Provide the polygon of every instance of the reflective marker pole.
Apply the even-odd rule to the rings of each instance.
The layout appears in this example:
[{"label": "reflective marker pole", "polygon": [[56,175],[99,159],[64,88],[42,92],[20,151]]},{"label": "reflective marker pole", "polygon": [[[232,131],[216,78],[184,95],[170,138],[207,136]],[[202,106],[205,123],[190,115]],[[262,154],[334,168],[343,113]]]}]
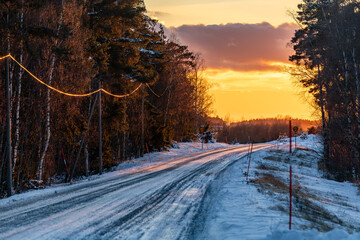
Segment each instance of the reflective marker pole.
[{"label": "reflective marker pole", "polygon": [[249,146],[249,152],[248,150],[249,155],[248,156],[249,160],[248,165],[248,169],[246,177],[246,181],[248,181],[249,171],[250,170],[251,156],[253,149],[253,142],[251,142]]},{"label": "reflective marker pole", "polygon": [[[290,175],[289,192],[289,230],[291,230],[292,218],[292,170],[291,159],[290,161]],[[292,133],[291,120],[289,120],[289,127],[290,145],[290,155],[292,152]]]},{"label": "reflective marker pole", "polygon": [[290,178],[289,193],[290,197],[289,204],[289,230],[291,230],[292,218],[292,167],[290,164]]}]

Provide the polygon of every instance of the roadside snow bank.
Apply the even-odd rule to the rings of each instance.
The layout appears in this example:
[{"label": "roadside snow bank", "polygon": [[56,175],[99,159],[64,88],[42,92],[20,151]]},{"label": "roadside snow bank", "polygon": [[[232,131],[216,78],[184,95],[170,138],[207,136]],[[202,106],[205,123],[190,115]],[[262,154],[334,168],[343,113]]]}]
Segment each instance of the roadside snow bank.
[{"label": "roadside snow bank", "polygon": [[272,234],[267,236],[264,240],[290,240],[288,239],[295,240],[348,240],[359,240],[360,238],[360,234],[356,234],[350,235],[344,231],[336,229],[327,233],[320,233],[316,231],[313,230],[309,231],[291,231],[275,232]]},{"label": "roadside snow bank", "polygon": [[234,146],[223,143],[211,143],[202,145],[202,142],[190,142],[186,143],[176,143],[176,148],[172,148],[167,151],[155,152],[150,153],[150,159],[148,154],[146,154],[141,158],[134,159],[126,161],[111,169],[112,170],[101,175],[96,174],[88,177],[83,177],[74,181],[71,185],[68,183],[64,183],[52,184],[51,186],[44,189],[32,190],[19,194],[14,195],[10,198],[0,199],[0,208],[13,204],[22,200],[35,201],[39,198],[47,196],[62,194],[62,193],[74,190],[78,190],[88,184],[110,180],[122,176],[139,172],[149,168],[155,167],[180,158],[203,153],[214,150],[228,148]]},{"label": "roadside snow bank", "polygon": [[[272,149],[260,151],[254,154],[250,164],[249,181],[245,181],[249,161],[245,158],[237,162],[227,169],[212,185],[206,200],[207,207],[202,214],[204,224],[203,229],[197,231],[196,239],[230,240],[245,239],[289,239],[294,240],[301,239],[337,239],[360,239],[360,234],[350,235],[346,233],[360,232],[360,224],[358,220],[360,216],[360,199],[358,186],[348,182],[337,182],[323,178],[323,172],[317,169],[321,156],[322,144],[319,136],[310,135],[308,139],[295,139],[298,147],[294,153],[290,155],[288,142],[274,145]],[[287,231],[289,224],[289,170],[291,164],[293,170],[292,227],[293,231]]]}]

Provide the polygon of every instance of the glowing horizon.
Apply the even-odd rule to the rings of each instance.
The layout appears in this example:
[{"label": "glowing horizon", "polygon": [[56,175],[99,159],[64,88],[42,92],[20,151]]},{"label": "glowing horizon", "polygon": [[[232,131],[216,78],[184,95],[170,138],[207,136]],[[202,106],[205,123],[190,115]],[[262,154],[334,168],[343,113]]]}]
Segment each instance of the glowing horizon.
[{"label": "glowing horizon", "polygon": [[[293,118],[317,120],[318,116],[314,114],[315,110],[307,103],[305,103],[304,95],[300,88],[295,88],[293,81],[289,73],[278,71],[252,72],[242,72],[230,70],[207,69],[204,74],[213,86],[210,93],[215,97],[214,108],[217,112],[213,115],[223,118],[229,115],[232,121],[239,121],[256,119],[261,118],[271,118],[281,116],[290,116]],[[274,114],[273,108],[277,110]]]}]

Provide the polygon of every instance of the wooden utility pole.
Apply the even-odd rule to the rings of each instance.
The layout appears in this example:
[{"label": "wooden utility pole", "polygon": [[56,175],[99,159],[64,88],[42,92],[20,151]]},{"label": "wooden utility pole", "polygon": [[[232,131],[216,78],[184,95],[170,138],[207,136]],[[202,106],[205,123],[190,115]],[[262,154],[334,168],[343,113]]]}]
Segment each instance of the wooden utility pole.
[{"label": "wooden utility pole", "polygon": [[[101,100],[101,91],[99,91],[99,123],[99,173],[101,176],[102,172],[102,117],[101,112],[102,114],[101,105],[102,101]],[[101,89],[102,88],[101,83],[101,81],[99,81],[99,89]]]},{"label": "wooden utility pole", "polygon": [[[95,107],[98,97],[99,96],[96,96],[94,102],[93,101],[91,108],[90,106],[90,111],[87,123],[87,129],[85,133],[82,138],[75,162],[73,167],[70,179],[70,183],[75,173],[76,168],[78,161],[80,158],[82,148],[89,130],[90,124]],[[86,173],[87,178],[88,176],[88,153],[87,144],[85,144],[85,155]]]},{"label": "wooden utility pole", "polygon": [[[7,57],[6,62],[6,76],[5,85],[6,91],[5,89],[6,95],[6,111],[7,115],[6,120],[6,129],[7,143],[6,147],[7,151],[7,194],[9,198],[12,194],[12,177],[11,146],[11,124],[10,117],[11,113],[10,108],[10,99],[9,80],[10,82],[9,75],[9,70],[10,72],[9,63],[9,57]],[[8,43],[8,54],[10,54],[10,45],[9,32],[8,33],[7,41]],[[9,12],[7,15],[7,25],[8,31],[9,29]]]},{"label": "wooden utility pole", "polygon": [[142,99],[141,112],[141,132],[140,149],[140,157],[143,157],[144,153],[144,149],[145,141],[144,137],[145,132],[143,131],[145,131],[144,126],[144,104],[145,98],[143,95]]},{"label": "wooden utility pole", "polygon": [[12,173],[11,152],[11,134],[10,109],[10,101],[9,80],[9,58],[7,58],[6,63],[6,79],[5,83],[6,89],[6,114],[7,112],[6,122],[7,144],[6,148],[7,150],[7,193],[8,197],[12,195]]}]

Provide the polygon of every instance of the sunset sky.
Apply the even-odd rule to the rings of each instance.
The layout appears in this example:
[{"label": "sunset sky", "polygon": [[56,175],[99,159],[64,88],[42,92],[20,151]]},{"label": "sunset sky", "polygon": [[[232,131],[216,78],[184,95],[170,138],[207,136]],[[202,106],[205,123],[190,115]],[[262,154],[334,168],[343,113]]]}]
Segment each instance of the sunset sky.
[{"label": "sunset sky", "polygon": [[204,59],[207,68],[205,75],[215,86],[211,89],[215,99],[214,109],[219,117],[225,117],[228,113],[233,121],[256,118],[281,116],[289,115],[295,118],[314,118],[313,114],[314,110],[304,101],[300,93],[303,90],[296,87],[285,69],[289,63],[288,58],[292,51],[288,44],[297,27],[287,12],[295,9],[301,0],[181,0],[145,0],[149,15],[156,18],[176,35],[179,41],[189,46],[192,51],[199,52]]}]

